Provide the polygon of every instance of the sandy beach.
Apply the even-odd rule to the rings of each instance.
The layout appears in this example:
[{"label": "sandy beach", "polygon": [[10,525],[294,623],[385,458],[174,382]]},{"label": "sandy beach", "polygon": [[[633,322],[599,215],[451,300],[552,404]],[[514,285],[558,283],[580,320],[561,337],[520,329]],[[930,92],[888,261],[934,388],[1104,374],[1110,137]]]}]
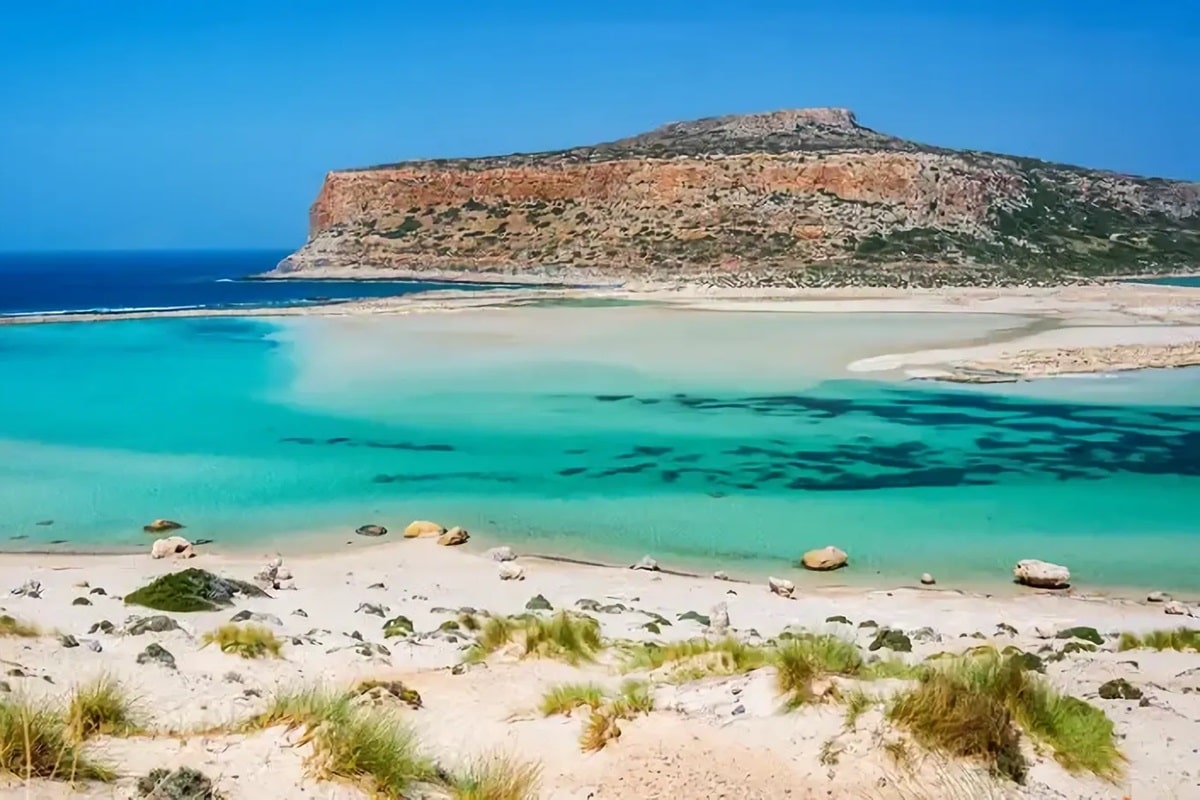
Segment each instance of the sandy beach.
[{"label": "sandy beach", "polygon": [[[0,638],[6,689],[14,695],[64,702],[71,689],[104,674],[126,687],[144,718],[147,732],[129,737],[96,737],[85,752],[114,766],[119,776],[115,784],[12,783],[3,797],[129,797],[135,778],[156,767],[193,766],[212,778],[224,798],[349,798],[370,796],[353,781],[318,781],[301,731],[278,726],[241,734],[237,725],[265,708],[274,692],[304,686],[350,687],[365,679],[398,680],[421,693],[421,709],[398,708],[423,750],[449,768],[485,754],[501,753],[540,765],[539,797],[575,799],[683,796],[740,798],[813,797],[1200,797],[1193,747],[1200,738],[1200,653],[1116,650],[1116,634],[1176,627],[1187,618],[1164,614],[1164,604],[1100,599],[1073,590],[1054,592],[1025,588],[1003,597],[919,588],[872,591],[798,588],[791,599],[773,593],[763,584],[518,558],[503,562],[464,547],[441,547],[429,538],[399,540],[394,532],[381,541],[356,537],[338,553],[283,555],[285,587],[215,612],[161,614],[170,620],[138,634],[135,619],[162,613],[121,602],[123,595],[157,577],[188,566],[247,582],[277,555],[199,553],[196,557],[0,555],[3,613],[39,626],[42,636]],[[660,671],[634,675],[650,680],[655,710],[621,723],[621,736],[597,753],[580,752],[581,715],[545,717],[537,709],[544,692],[559,683],[588,681],[614,689],[623,681],[618,643],[733,637],[753,645],[786,631],[830,634],[855,643],[866,658],[883,654],[915,665],[935,653],[960,653],[984,644],[1041,654],[1050,685],[1095,704],[1113,720],[1126,765],[1114,782],[1064,770],[1049,753],[1024,743],[1032,765],[1024,787],[990,777],[978,764],[930,755],[914,745],[910,762],[890,759],[882,742],[908,740],[874,705],[848,728],[842,701],[829,700],[784,710],[770,668],[669,681]],[[445,626],[465,607],[493,615],[522,614],[539,594],[556,610],[590,608],[607,646],[592,663],[573,665],[501,648],[481,663],[461,665],[473,634]],[[248,612],[285,642],[280,657],[249,660],[202,643],[201,638],[237,613]],[[912,653],[868,652],[879,627],[907,631]],[[1097,699],[1100,685],[1121,677],[1144,692],[1143,701]],[[842,693],[859,684],[874,696],[887,697],[910,683],[902,680],[861,681],[837,678]],[[1094,627],[1104,639],[1094,652],[1055,635],[1074,626]],[[384,638],[385,619],[410,618],[414,635]],[[137,659],[153,642],[170,652],[173,666]],[[39,597],[6,594],[30,581],[40,583]],[[709,617],[709,625],[680,617],[690,611]],[[654,619],[666,619],[655,633],[645,627]],[[720,622],[721,606],[728,612],[728,630]]]}]

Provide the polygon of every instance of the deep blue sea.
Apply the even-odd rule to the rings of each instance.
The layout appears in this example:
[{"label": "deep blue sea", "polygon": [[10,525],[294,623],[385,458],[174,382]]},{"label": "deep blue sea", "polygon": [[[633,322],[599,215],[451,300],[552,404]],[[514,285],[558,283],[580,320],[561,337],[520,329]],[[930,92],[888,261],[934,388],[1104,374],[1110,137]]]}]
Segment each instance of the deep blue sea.
[{"label": "deep blue sea", "polygon": [[0,316],[66,312],[129,311],[307,305],[324,302],[390,296],[441,288],[472,289],[471,284],[440,284],[406,281],[289,280],[285,281],[246,280],[271,269],[288,253],[284,251],[172,252],[135,251],[131,252],[110,251],[86,253],[0,253]]}]

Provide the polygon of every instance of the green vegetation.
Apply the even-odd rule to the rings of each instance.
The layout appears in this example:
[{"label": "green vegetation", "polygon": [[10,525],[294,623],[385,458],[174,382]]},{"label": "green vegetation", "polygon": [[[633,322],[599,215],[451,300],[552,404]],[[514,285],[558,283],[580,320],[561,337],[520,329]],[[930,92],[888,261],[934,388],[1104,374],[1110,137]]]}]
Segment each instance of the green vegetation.
[{"label": "green vegetation", "polygon": [[0,773],[27,781],[36,778],[64,781],[89,780],[112,781],[116,774],[108,767],[85,756],[68,728],[66,719],[59,711],[40,700],[17,698],[0,702]]},{"label": "green vegetation", "polygon": [[1113,781],[1121,775],[1123,758],[1116,746],[1113,725],[1102,711],[1076,698],[1060,695],[1039,677],[1030,673],[1013,657],[982,655],[944,661],[921,677],[918,686],[897,696],[888,710],[888,717],[897,725],[910,731],[918,741],[930,748],[961,756],[980,758],[996,773],[1021,782],[1028,767],[1019,749],[1017,727],[1051,751],[1062,766],[1071,771],[1087,771]]},{"label": "green vegetation", "polygon": [[840,698],[845,707],[844,729],[848,731],[855,729],[858,719],[872,706],[878,702],[877,698],[858,688],[842,694]]},{"label": "green vegetation", "polygon": [[0,615],[0,637],[35,637],[40,635],[40,630],[35,626],[21,621],[9,615]]},{"label": "green vegetation", "polygon": [[665,678],[672,682],[683,683],[711,676],[740,674],[766,666],[769,662],[770,652],[768,648],[747,644],[731,637],[719,640],[698,638],[659,645],[652,643],[640,643],[632,646],[621,667],[626,672],[638,670],[651,671],[667,667],[671,668]]},{"label": "green vegetation", "polygon": [[500,755],[491,755],[473,761],[464,769],[454,774],[452,781],[452,797],[456,800],[536,800],[541,770],[538,765],[514,760]]},{"label": "green vegetation", "polygon": [[1200,630],[1180,627],[1172,630],[1155,630],[1140,636],[1129,632],[1122,633],[1118,642],[1118,651],[1138,649],[1189,651],[1200,651]]},{"label": "green vegetation", "polygon": [[439,774],[434,764],[418,752],[416,740],[411,730],[399,717],[385,711],[364,708],[354,703],[351,694],[315,688],[276,694],[271,700],[267,710],[247,723],[247,728],[253,730],[279,725],[305,729],[304,741],[313,745],[317,777],[324,779],[338,778],[363,784],[370,794],[391,800],[403,800],[414,782],[439,780]]},{"label": "green vegetation", "polygon": [[814,680],[832,675],[853,676],[861,672],[863,661],[859,648],[851,642],[827,635],[797,637],[784,641],[772,654],[772,662],[776,668],[776,689],[785,699],[785,705],[790,711],[817,699],[812,688]]},{"label": "green vegetation", "polygon": [[256,624],[240,624],[229,623],[203,635],[202,640],[204,646],[216,643],[222,652],[235,654],[247,659],[254,659],[268,656],[279,657],[283,643],[268,627]]},{"label": "green vegetation", "polygon": [[125,596],[125,604],[138,605],[162,611],[183,613],[219,610],[232,604],[234,595],[257,596],[267,596],[265,592],[252,584],[235,580],[223,578],[201,569],[191,568],[163,576]]},{"label": "green vegetation", "polygon": [[604,703],[605,699],[603,688],[595,684],[575,684],[561,684],[551,687],[543,697],[539,709],[544,716],[562,715],[567,717],[577,708],[584,707],[595,709]]},{"label": "green vegetation", "polygon": [[639,714],[648,714],[654,709],[654,702],[649,683],[645,681],[627,680],[621,684],[617,697],[612,700],[612,704],[618,715],[624,718],[631,718]]},{"label": "green vegetation", "polygon": [[133,702],[119,682],[107,676],[101,676],[93,681],[75,689],[70,697],[66,718],[67,729],[72,741],[81,742],[97,735],[126,736],[142,730],[141,716],[137,711]]},{"label": "green vegetation", "polygon": [[531,657],[553,659],[572,664],[594,661],[597,655],[603,648],[598,620],[586,615],[563,611],[549,617],[526,615],[511,617],[490,617],[481,627],[467,655],[468,661],[479,661],[512,642],[519,644],[522,657]]}]

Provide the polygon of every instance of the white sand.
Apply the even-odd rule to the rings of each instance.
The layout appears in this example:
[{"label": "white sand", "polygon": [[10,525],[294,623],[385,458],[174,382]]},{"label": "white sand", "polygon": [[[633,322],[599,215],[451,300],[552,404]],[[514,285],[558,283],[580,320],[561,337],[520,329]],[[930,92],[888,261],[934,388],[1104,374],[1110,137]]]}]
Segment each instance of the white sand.
[{"label": "white sand", "polygon": [[[705,612],[726,601],[733,628],[772,636],[791,624],[869,641],[869,632],[824,621],[833,614],[907,629],[933,627],[940,641],[915,642],[913,658],[981,644],[962,634],[994,633],[1000,621],[1016,626],[1021,634],[992,640],[1033,650],[1048,643],[1036,634],[1082,623],[1105,632],[1173,627],[1184,620],[1164,615],[1162,606],[1029,591],[1002,598],[931,590],[807,590],[804,575],[786,570],[800,588],[798,600],[782,599],[759,585],[523,559],[526,581],[501,582],[496,564],[480,554],[423,540],[361,541],[338,553],[287,558],[298,587],[218,613],[172,614],[186,630],[136,636],[85,633],[90,625],[105,618],[121,627],[130,613],[155,613],[125,605],[117,598],[158,575],[189,565],[248,580],[266,559],[204,553],[185,563],[134,556],[3,555],[0,560],[4,612],[51,630],[101,642],[102,653],[84,646],[64,648],[55,636],[0,639],[0,659],[30,676],[5,678],[14,692],[63,698],[72,686],[104,672],[116,676],[135,693],[156,729],[182,731],[233,722],[261,709],[274,688],[317,682],[344,684],[366,677],[399,677],[422,693],[425,709],[406,711],[425,748],[447,766],[486,752],[503,751],[542,763],[544,798],[702,798],[994,796],[1200,798],[1200,765],[1193,751],[1200,739],[1200,653],[1114,653],[1111,640],[1099,653],[1076,653],[1047,668],[1053,684],[1098,704],[1114,719],[1129,763],[1127,777],[1117,786],[1065,773],[1052,759],[1037,755],[1027,788],[966,795],[937,788],[937,781],[984,783],[970,769],[925,758],[912,776],[884,756],[881,742],[898,738],[876,710],[866,714],[852,733],[842,732],[843,709],[834,703],[784,715],[771,685],[771,670],[657,690],[655,713],[623,724],[623,737],[599,754],[583,755],[576,744],[581,719],[542,718],[534,711],[540,696],[552,683],[588,679],[615,687],[622,677],[610,666],[573,667],[500,655],[457,676],[448,669],[461,660],[460,645],[432,638],[416,642],[382,638],[383,618],[355,611],[364,601],[410,617],[419,631],[431,631],[450,616],[430,609],[468,605],[500,614],[521,612],[528,598],[540,592],[558,609],[584,598],[620,603],[638,610],[599,615],[605,637],[647,639],[645,609],[673,619],[686,610]],[[229,799],[365,797],[356,788],[314,781],[304,770],[305,749],[289,746],[299,734],[273,730],[247,737],[218,734],[98,741],[93,752],[116,762],[123,775],[136,776],[158,766],[194,765],[216,779]],[[239,608],[277,615],[285,637],[311,633],[317,643],[286,646],[281,660],[246,661],[199,645],[198,636],[224,622]],[[1150,705],[1094,699],[1099,683],[1121,675],[1144,689]],[[177,670],[135,663],[148,643],[159,642],[177,658]],[[36,781],[32,787],[13,785],[2,797],[67,797],[67,789]],[[390,648],[390,657],[364,657],[353,649],[352,631]],[[130,776],[114,787],[85,787],[71,797],[129,797]],[[702,635],[697,622],[677,622],[661,632],[665,640]],[[44,585],[41,599],[7,596],[7,591],[32,578]],[[821,763],[822,748],[842,751],[837,766]],[[90,596],[82,581],[108,594]],[[885,692],[888,684],[867,684],[868,691]],[[81,595],[94,605],[71,605]]]}]

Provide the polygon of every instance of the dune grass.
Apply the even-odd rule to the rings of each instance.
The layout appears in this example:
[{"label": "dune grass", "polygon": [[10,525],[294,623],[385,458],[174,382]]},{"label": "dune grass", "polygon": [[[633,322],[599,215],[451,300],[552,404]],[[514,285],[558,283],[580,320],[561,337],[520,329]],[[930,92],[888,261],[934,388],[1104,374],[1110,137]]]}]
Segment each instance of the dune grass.
[{"label": "dune grass", "polygon": [[1129,632],[1122,633],[1118,642],[1118,651],[1138,649],[1189,651],[1200,651],[1200,630],[1179,627],[1175,629],[1151,631],[1140,636]]},{"label": "dune grass", "polygon": [[1020,750],[1018,729],[1024,730],[1038,745],[1048,748],[1060,764],[1071,772],[1087,771],[1108,780],[1116,780],[1122,773],[1124,758],[1116,747],[1113,724],[1100,710],[1076,698],[1059,694],[1043,679],[1023,669],[1018,660],[1010,656],[979,655],[945,662],[923,676],[918,686],[897,696],[886,712],[893,723],[910,731],[919,742],[931,749],[962,756],[979,758],[995,772],[1021,783],[1028,766]]},{"label": "dune grass", "polygon": [[598,620],[586,615],[564,611],[549,617],[526,615],[511,617],[490,617],[480,626],[474,645],[469,649],[466,657],[468,661],[480,661],[510,643],[519,644],[522,657],[554,659],[573,664],[594,661],[603,647]]},{"label": "dune grass", "polygon": [[95,780],[109,782],[115,779],[115,773],[111,768],[86,756],[72,736],[66,720],[59,710],[42,701],[23,698],[14,698],[0,702],[0,772],[26,781],[37,778],[65,781]]},{"label": "dune grass", "polygon": [[451,793],[454,800],[536,800],[541,771],[541,767],[535,763],[519,761],[502,755],[489,755],[470,762],[465,768],[453,774],[451,779],[452,785]]},{"label": "dune grass", "polygon": [[202,639],[203,645],[216,644],[222,652],[238,655],[246,659],[256,659],[268,656],[280,657],[283,643],[270,629],[262,625],[250,623],[242,625],[228,623],[203,635]]},{"label": "dune grass", "polygon": [[29,638],[41,635],[41,630],[34,625],[21,621],[10,615],[5,614],[0,616],[0,637],[16,637]]},{"label": "dune grass", "polygon": [[630,719],[640,714],[649,714],[654,708],[654,701],[650,685],[647,681],[627,680],[621,684],[617,695],[611,702],[615,712],[620,717]]},{"label": "dune grass", "polygon": [[605,702],[605,695],[602,687],[592,683],[572,683],[555,685],[546,692],[540,704],[539,709],[544,716],[551,716],[558,715],[569,716],[575,710],[582,707],[596,709]]},{"label": "dune grass", "polygon": [[377,796],[394,800],[406,797],[412,784],[421,781],[440,781],[442,777],[433,762],[421,755],[413,732],[399,717],[382,710],[364,708],[354,703],[351,694],[320,688],[308,688],[282,692],[272,697],[268,709],[245,724],[247,729],[260,729],[277,725],[306,729],[301,741],[313,745],[311,766],[317,777],[324,779],[338,778],[362,784]]},{"label": "dune grass", "polygon": [[131,699],[121,684],[109,676],[101,676],[93,681],[75,688],[70,697],[66,715],[67,730],[73,741],[81,742],[98,735],[117,736],[126,736],[142,731],[142,718]]},{"label": "dune grass", "polygon": [[668,668],[664,679],[669,682],[684,683],[709,677],[742,674],[765,666],[770,662],[770,648],[747,644],[730,637],[717,640],[697,638],[663,644],[639,643],[630,647],[622,664],[622,671],[652,671]]},{"label": "dune grass", "polygon": [[854,689],[847,692],[842,693],[840,698],[845,707],[845,715],[843,725],[843,730],[850,731],[855,729],[858,719],[878,701],[876,697],[860,689]]},{"label": "dune grass", "polygon": [[776,689],[785,699],[785,707],[791,711],[816,699],[813,689],[813,681],[833,675],[857,676],[863,668],[862,653],[854,643],[831,635],[804,635],[787,639],[778,646],[771,655],[771,660],[776,669]]}]

